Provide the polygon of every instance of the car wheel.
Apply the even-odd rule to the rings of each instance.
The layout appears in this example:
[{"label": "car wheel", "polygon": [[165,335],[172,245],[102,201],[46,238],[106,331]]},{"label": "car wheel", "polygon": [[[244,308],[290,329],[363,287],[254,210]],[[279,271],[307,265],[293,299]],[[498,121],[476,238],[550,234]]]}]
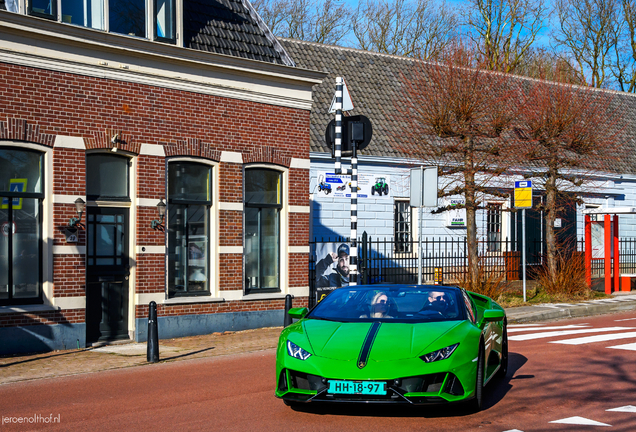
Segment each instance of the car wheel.
[{"label": "car wheel", "polygon": [[508,351],[508,345],[507,326],[508,325],[504,324],[502,340],[502,347],[501,360],[500,367],[498,371],[498,377],[503,379],[507,375],[508,369],[509,358]]},{"label": "car wheel", "polygon": [[484,378],[484,352],[482,344],[480,340],[480,346],[477,364],[476,378],[475,387],[475,395],[471,402],[470,409],[473,412],[479,412],[482,408],[483,400]]}]

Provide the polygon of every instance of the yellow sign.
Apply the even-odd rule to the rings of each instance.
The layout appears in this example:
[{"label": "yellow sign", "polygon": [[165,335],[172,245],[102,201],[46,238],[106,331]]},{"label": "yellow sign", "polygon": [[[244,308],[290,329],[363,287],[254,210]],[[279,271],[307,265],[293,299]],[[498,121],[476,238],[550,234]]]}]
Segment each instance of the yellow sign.
[{"label": "yellow sign", "polygon": [[[9,179],[9,192],[26,192],[26,187],[27,179]],[[22,198],[13,198],[12,203],[12,208],[15,210],[22,210]],[[9,197],[4,197],[0,205],[0,209],[9,209]]]},{"label": "yellow sign", "polygon": [[514,196],[514,200],[515,208],[532,208],[532,185],[531,181],[519,181],[515,183]]}]

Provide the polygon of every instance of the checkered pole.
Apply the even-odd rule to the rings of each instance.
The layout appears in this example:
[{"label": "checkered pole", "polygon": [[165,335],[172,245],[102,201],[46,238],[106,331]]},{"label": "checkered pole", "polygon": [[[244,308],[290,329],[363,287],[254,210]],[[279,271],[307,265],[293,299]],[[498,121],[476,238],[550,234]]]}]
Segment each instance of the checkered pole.
[{"label": "checkered pole", "polygon": [[357,285],[357,278],[358,274],[357,267],[357,201],[358,191],[357,162],[357,142],[352,140],[352,157],[351,161],[352,165],[351,178],[351,236],[350,259],[350,268],[349,285],[353,286]]},{"label": "checkered pole", "polygon": [[336,77],[336,99],[335,108],[336,112],[335,125],[335,152],[334,152],[336,161],[335,164],[335,174],[339,176],[342,172],[341,161],[342,120],[343,89],[343,77]]},{"label": "checkered pole", "polygon": [[[351,185],[351,230],[350,267],[349,285],[357,285],[357,192],[358,188],[357,183],[357,155],[356,150],[357,144],[353,142],[352,168],[350,172],[352,176]],[[335,125],[335,150],[334,154],[336,159],[335,166],[335,175],[343,174],[341,161],[342,139],[342,118],[343,96],[343,85],[344,81],[342,77],[337,77],[336,80],[335,108],[336,112]]]}]

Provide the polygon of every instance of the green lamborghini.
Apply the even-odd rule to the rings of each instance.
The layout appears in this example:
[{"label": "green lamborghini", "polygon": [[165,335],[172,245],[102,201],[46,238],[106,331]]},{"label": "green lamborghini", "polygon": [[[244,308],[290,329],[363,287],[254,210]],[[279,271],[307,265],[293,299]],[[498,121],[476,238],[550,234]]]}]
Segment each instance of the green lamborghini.
[{"label": "green lamborghini", "polygon": [[283,330],[278,343],[276,369],[277,384],[275,394],[288,405],[319,402],[395,403],[418,405],[466,401],[473,410],[481,410],[484,386],[496,376],[506,376],[508,360],[508,347],[505,311],[490,298],[470,292],[458,287],[439,286],[373,285],[345,287],[333,291],[310,311],[306,308],[291,308],[289,315],[299,320]]}]

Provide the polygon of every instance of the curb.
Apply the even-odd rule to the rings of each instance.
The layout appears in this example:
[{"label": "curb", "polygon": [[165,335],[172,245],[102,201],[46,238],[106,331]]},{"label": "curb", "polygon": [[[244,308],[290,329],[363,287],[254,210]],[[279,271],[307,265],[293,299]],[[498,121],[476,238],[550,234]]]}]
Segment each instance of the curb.
[{"label": "curb", "polygon": [[515,313],[514,308],[507,310],[506,314],[510,323],[527,323],[552,320],[567,318],[576,318],[635,310],[636,310],[636,300],[627,302],[598,304],[583,304],[560,308],[548,308],[537,306],[536,307],[542,310],[535,311]]}]

